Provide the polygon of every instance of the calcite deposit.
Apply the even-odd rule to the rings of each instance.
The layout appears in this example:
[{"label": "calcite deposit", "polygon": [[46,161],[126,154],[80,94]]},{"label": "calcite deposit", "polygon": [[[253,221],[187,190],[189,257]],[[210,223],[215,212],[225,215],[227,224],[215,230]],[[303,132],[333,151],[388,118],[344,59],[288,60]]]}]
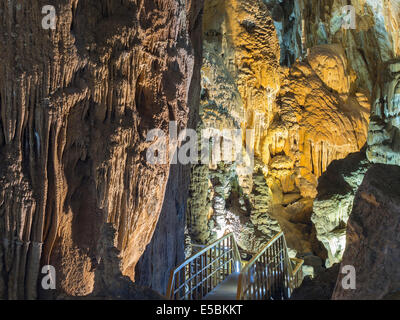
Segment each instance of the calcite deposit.
[{"label": "calcite deposit", "polygon": [[399,111],[400,105],[400,59],[389,61],[381,66],[378,80],[374,94],[374,106],[371,115],[371,121],[369,129],[367,157],[372,163],[379,163],[396,165],[400,165],[400,115]]},{"label": "calcite deposit", "polygon": [[[385,197],[386,192],[395,198],[397,167],[373,165],[373,163],[400,166],[400,0],[364,0],[350,1],[334,0],[61,0],[13,1],[0,2],[0,251],[0,299],[80,297],[105,298],[160,298],[152,289],[165,295],[170,272],[192,252],[191,243],[205,245],[232,231],[244,256],[254,255],[279,231],[284,231],[291,255],[305,258],[304,273],[317,277],[333,264],[358,259],[357,268],[375,267],[371,250],[388,243],[384,250],[392,254],[396,249],[393,233],[380,238],[386,224],[378,219],[380,207],[391,225],[387,228],[396,233],[396,203]],[[199,162],[152,164],[147,158],[149,149],[160,145],[173,151],[188,142],[170,135],[171,123],[177,128],[176,135],[193,128],[197,135]],[[393,293],[396,280],[379,274],[358,296],[382,298]],[[56,272],[56,291],[42,291],[40,284],[42,266],[52,265]],[[46,29],[43,24],[45,4],[55,11],[54,28]],[[154,129],[165,134],[166,141],[152,137]],[[337,287],[334,298],[350,298]],[[379,278],[386,284],[371,294]],[[378,255],[390,268],[394,260]],[[362,259],[357,258],[351,243],[358,248]],[[208,147],[215,151],[204,156],[203,151]],[[361,272],[360,282],[366,282],[366,275]],[[364,227],[366,221],[377,228]],[[384,167],[389,171],[378,177]],[[363,246],[374,240],[369,249]],[[165,160],[172,160],[172,151]]]},{"label": "calcite deposit", "polygon": [[[280,3],[272,1],[227,1],[210,0],[205,2],[202,80],[202,100],[200,110],[201,128],[210,128],[252,129],[254,134],[254,139],[244,152],[254,151],[255,160],[252,174],[242,175],[238,163],[193,168],[191,194],[189,200],[188,223],[194,240],[204,244],[229,231],[234,231],[243,249],[254,252],[263,243],[282,228],[286,232],[290,248],[303,253],[312,252],[315,245],[315,234],[312,229],[311,215],[313,199],[317,196],[318,178],[325,172],[332,161],[344,158],[351,153],[359,151],[366,144],[370,110],[369,93],[357,85],[358,77],[342,44],[319,43],[306,50],[306,29],[301,35],[303,41],[298,41],[288,33],[299,34],[296,25],[301,17],[309,18],[303,4],[290,2]],[[292,16],[296,11],[300,17]]]},{"label": "calcite deposit", "polygon": [[[105,247],[115,248],[119,262],[115,262],[113,273],[104,275],[120,274],[133,281],[135,277],[135,266],[151,239],[159,217],[170,172],[169,165],[150,165],[146,159],[146,150],[152,142],[145,141],[148,131],[157,128],[167,132],[169,121],[177,121],[179,131],[186,127],[196,108],[196,93],[199,89],[200,35],[202,1],[138,0],[109,1],[101,0],[52,0],[56,14],[55,30],[42,28],[42,8],[47,1],[1,1],[0,6],[0,44],[0,97],[0,299],[37,298],[40,269],[44,265],[53,265],[57,273],[56,292],[73,296],[81,296],[100,291],[102,281],[96,270],[102,263]],[[115,235],[99,241],[109,223],[115,231]],[[185,199],[181,199],[180,207],[185,205]],[[174,231],[183,233],[183,227]]]},{"label": "calcite deposit", "polygon": [[[223,1],[209,0],[205,4],[202,82],[201,125],[205,127],[254,129],[255,139],[246,149],[254,151],[255,159],[252,175],[242,176],[236,165],[228,164],[194,169],[189,206],[194,203],[198,210],[189,211],[189,217],[195,216],[196,223],[188,222],[195,240],[205,243],[226,232],[233,231],[242,250],[253,252],[275,232],[284,230],[292,254],[304,257],[319,255],[327,267],[340,262],[346,245],[346,225],[352,210],[354,197],[372,161],[395,164],[398,159],[397,108],[399,37],[399,1],[356,1],[346,9],[342,1],[232,1],[228,4]],[[315,275],[322,270],[319,265],[311,266]],[[355,22],[345,26],[350,13]],[[268,65],[265,70],[260,69],[260,63]],[[254,41],[262,42],[254,49]],[[270,44],[265,48],[264,40]]]},{"label": "calcite deposit", "polygon": [[[331,0],[321,1],[229,1],[210,0],[205,2],[203,31],[204,39],[203,43],[202,90],[199,128],[253,129],[254,139],[244,152],[254,151],[253,174],[242,175],[238,163],[193,167],[188,208],[188,226],[194,242],[208,243],[227,232],[234,232],[241,248],[246,251],[254,252],[279,229],[284,231],[293,254],[301,256],[320,255],[327,267],[341,261],[346,241],[346,224],[352,209],[354,196],[371,162],[397,163],[397,122],[398,61],[393,59],[399,55],[399,1],[356,1],[346,10],[342,1]],[[355,26],[345,24],[349,16],[355,19]]]},{"label": "calcite deposit", "polygon": [[[198,126],[198,133],[207,128],[242,130],[243,140],[249,141],[246,137],[246,130],[252,130],[254,137],[252,145],[244,145],[243,153],[254,153],[259,160],[268,155],[265,142],[268,127],[272,119],[276,93],[279,89],[280,79],[279,61],[280,57],[278,39],[267,7],[261,1],[231,1],[211,0],[205,2],[203,28],[204,41],[203,46],[202,87],[200,111],[201,121]],[[233,231],[244,249],[254,252],[280,229],[275,219],[269,216],[268,209],[271,204],[271,193],[265,180],[264,169],[269,159],[265,158],[263,162],[258,162],[260,175],[254,177],[252,172],[244,174],[238,161],[216,165],[198,165],[193,168],[192,181],[188,206],[188,222],[193,240],[202,243],[207,243],[229,231]],[[253,184],[253,177],[260,183]]]},{"label": "calcite deposit", "polygon": [[290,70],[286,81],[282,87],[279,98],[281,107],[277,114],[275,122],[271,124],[272,129],[269,137],[272,163],[276,155],[280,157],[283,152],[293,163],[292,167],[283,167],[272,173],[280,182],[284,193],[299,191],[303,197],[315,198],[316,192],[317,180],[333,160],[345,158],[349,153],[359,151],[366,142],[370,108],[367,97],[361,93],[351,92],[352,78],[343,49],[337,45],[321,45],[313,48],[304,63],[295,64]]}]

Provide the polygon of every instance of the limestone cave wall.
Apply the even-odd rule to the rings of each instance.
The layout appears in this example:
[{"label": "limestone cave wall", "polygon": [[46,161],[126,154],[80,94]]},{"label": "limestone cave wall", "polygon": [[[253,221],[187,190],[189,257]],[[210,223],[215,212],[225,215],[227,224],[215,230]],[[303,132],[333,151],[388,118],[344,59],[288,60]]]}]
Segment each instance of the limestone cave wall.
[{"label": "limestone cave wall", "polygon": [[346,227],[356,192],[371,162],[393,163],[397,161],[398,94],[398,71],[396,59],[399,55],[399,1],[353,1],[356,29],[342,27],[347,13],[342,9],[349,3],[337,0],[315,1],[236,0],[232,1],[206,0],[204,9],[202,85],[199,132],[203,127],[242,129],[244,142],[246,129],[254,130],[254,140],[243,147],[243,153],[254,151],[255,159],[252,172],[243,174],[240,165],[228,162],[193,167],[188,208],[188,225],[194,242],[206,243],[227,232],[234,232],[242,250],[253,253],[280,229],[284,231],[293,255],[305,257],[319,255],[328,267],[341,260],[345,246]]},{"label": "limestone cave wall", "polygon": [[[372,164],[399,165],[400,161],[400,0],[353,0],[355,27],[342,27],[348,17],[343,8],[350,3],[343,0],[122,0],[40,0],[35,1],[4,1],[0,3],[0,246],[0,299],[25,299],[87,296],[105,298],[161,298],[158,294],[139,285],[165,293],[170,271],[190,254],[190,243],[207,244],[228,232],[233,232],[243,253],[253,254],[279,231],[284,230],[291,254],[305,259],[304,273],[311,274],[341,261],[347,243],[356,243],[360,226],[358,217],[365,218],[364,207],[376,214],[381,202],[391,220],[394,206],[370,181],[378,180],[379,172],[387,168],[397,174],[397,168]],[[208,163],[155,165],[147,161],[146,151],[158,141],[147,141],[148,132],[158,128],[168,136],[171,121],[175,121],[179,133],[187,128],[195,129],[200,143],[206,129],[235,131],[236,136],[208,136],[207,144],[218,149]],[[57,289],[52,293],[40,291],[40,272],[43,265],[53,265],[57,273]],[[43,29],[42,7],[53,5],[56,13],[56,29]],[[223,141],[228,141],[241,161],[225,158],[222,151]],[[378,194],[378,203],[362,191]],[[346,262],[357,253],[348,249]],[[389,287],[381,296],[392,292],[395,288]],[[336,298],[345,294],[336,289]]]},{"label": "limestone cave wall", "polygon": [[[168,180],[176,182],[187,181],[189,176],[180,169],[170,171],[169,165],[152,165],[146,161],[146,150],[151,143],[145,140],[150,129],[160,129],[167,133],[169,121],[177,121],[179,131],[187,126],[196,109],[196,93],[199,89],[199,67],[201,48],[198,43],[202,1],[138,0],[109,1],[105,0],[39,0],[35,1],[1,1],[0,6],[0,152],[0,299],[38,298],[41,266],[50,264],[55,267],[57,283],[56,295],[84,296],[106,288],[111,296],[138,298],[138,292],[127,289],[135,278],[135,266],[152,238],[161,210],[182,215],[185,199],[184,187],[180,199],[176,195],[178,188],[166,190]],[[42,28],[42,7],[50,4],[56,9],[56,28],[46,30]],[[176,238],[185,230],[169,226],[166,232]],[[178,246],[172,248],[176,257],[180,255]],[[151,272],[150,266],[140,272]]]}]

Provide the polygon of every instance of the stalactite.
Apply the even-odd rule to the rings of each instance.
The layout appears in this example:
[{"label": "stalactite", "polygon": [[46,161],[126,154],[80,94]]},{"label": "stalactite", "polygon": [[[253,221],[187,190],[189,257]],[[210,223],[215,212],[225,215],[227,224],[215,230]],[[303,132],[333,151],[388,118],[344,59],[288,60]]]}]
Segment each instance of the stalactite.
[{"label": "stalactite", "polygon": [[[121,253],[121,272],[134,280],[134,267],[152,236],[163,202],[169,171],[168,165],[155,167],[147,164],[143,155],[147,131],[156,128],[167,130],[170,109],[183,129],[189,118],[188,91],[193,85],[194,59],[199,59],[199,50],[194,51],[189,26],[193,21],[186,20],[186,14],[197,20],[202,3],[162,1],[150,6],[144,1],[70,1],[55,1],[57,16],[57,27],[54,31],[41,29],[41,3],[24,2],[17,5],[13,1],[0,4],[2,32],[0,38],[4,48],[0,54],[0,157],[2,164],[0,171],[0,232],[2,236],[0,254],[0,296],[9,299],[37,297],[37,281],[40,267],[45,264],[53,264],[58,272],[57,293],[88,294],[92,291],[95,265],[87,269],[85,264],[98,258],[97,243],[102,223],[111,222],[116,231],[116,247]],[[135,89],[139,81],[144,90],[144,100],[140,106],[135,102]],[[76,263],[75,270],[70,274],[68,260]],[[159,32],[153,32],[154,22]]]}]

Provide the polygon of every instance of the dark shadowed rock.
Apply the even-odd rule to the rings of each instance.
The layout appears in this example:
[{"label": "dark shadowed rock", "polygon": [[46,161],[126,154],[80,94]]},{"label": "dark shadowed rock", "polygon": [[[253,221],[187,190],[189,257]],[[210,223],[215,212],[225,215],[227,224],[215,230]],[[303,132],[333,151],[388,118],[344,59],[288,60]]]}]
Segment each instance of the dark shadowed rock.
[{"label": "dark shadowed rock", "polygon": [[348,265],[354,266],[356,273],[356,290],[346,290],[341,286],[344,275],[339,275],[332,299],[381,299],[389,297],[400,289],[400,167],[378,164],[371,167],[367,173],[355,197],[352,213],[348,222],[346,246],[341,267]]},{"label": "dark shadowed rock", "polygon": [[294,291],[292,295],[291,300],[328,300],[331,298],[339,271],[339,264],[336,264],[329,269],[325,269],[325,271],[321,272],[313,279],[306,277],[303,281],[302,285]]}]

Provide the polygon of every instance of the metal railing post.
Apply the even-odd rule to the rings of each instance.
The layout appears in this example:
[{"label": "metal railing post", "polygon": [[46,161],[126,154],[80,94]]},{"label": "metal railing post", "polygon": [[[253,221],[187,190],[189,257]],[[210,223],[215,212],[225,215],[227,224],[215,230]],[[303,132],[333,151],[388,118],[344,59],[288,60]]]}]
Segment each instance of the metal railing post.
[{"label": "metal railing post", "polygon": [[[255,299],[285,299],[289,298],[294,288],[300,286],[301,268],[304,261],[300,259],[290,258],[288,252],[286,241],[283,232],[279,232],[262,248],[258,254],[253,257],[240,273],[237,291],[237,299],[242,300],[250,298]],[[293,270],[292,261],[296,263],[296,267]]]},{"label": "metal railing post", "polygon": [[[168,299],[201,299],[227,278],[233,271],[240,271],[241,267],[240,255],[233,234],[230,233],[201,250],[186,260],[178,267],[171,271],[167,292]],[[178,280],[179,277],[183,277],[183,281]],[[183,296],[181,293],[183,289]]]}]

